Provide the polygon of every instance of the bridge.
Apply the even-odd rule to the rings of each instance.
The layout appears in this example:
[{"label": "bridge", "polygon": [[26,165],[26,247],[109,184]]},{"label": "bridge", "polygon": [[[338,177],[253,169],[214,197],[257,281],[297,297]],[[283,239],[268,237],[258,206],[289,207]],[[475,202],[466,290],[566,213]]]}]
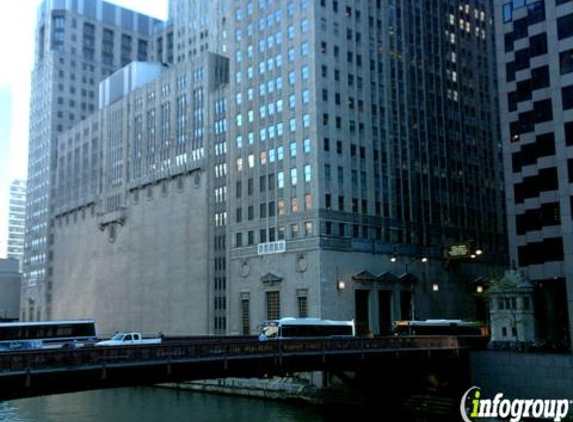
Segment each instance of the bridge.
[{"label": "bridge", "polygon": [[305,339],[262,342],[252,338],[180,339],[153,345],[103,347],[84,347],[76,349],[47,349],[0,353],[0,400],[6,400],[87,390],[228,377],[249,377],[311,371],[354,371],[376,367],[390,368],[398,366],[405,368],[444,361],[447,366],[456,366],[469,347],[459,337],[395,337],[336,339]]}]

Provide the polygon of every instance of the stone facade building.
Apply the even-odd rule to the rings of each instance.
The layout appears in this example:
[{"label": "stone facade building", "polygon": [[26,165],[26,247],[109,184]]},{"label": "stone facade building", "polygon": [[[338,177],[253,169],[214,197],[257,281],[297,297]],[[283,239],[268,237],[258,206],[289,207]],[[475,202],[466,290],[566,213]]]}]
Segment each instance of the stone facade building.
[{"label": "stone facade building", "polygon": [[[233,2],[218,0],[209,3],[177,0],[171,1],[174,62],[168,69],[152,63],[132,63],[100,84],[100,109],[58,137],[55,172],[53,259],[52,318],[94,317],[104,333],[128,327],[146,332],[252,334],[262,320],[290,316],[355,319],[361,332],[387,333],[395,319],[475,317],[479,306],[473,297],[475,280],[502,271],[506,255],[497,113],[491,1],[475,0],[462,7],[450,0],[421,4],[414,0],[357,2],[353,1],[310,0]],[[470,258],[478,247],[484,251],[478,260]],[[446,247],[463,253],[443,255]]]},{"label": "stone facade building", "polygon": [[95,317],[102,334],[128,328],[149,332],[166,331],[170,333],[204,333],[216,331],[224,322],[210,316],[224,317],[213,304],[222,294],[215,281],[216,233],[223,226],[225,209],[220,209],[221,195],[211,195],[216,188],[224,174],[224,162],[218,144],[211,142],[219,137],[216,128],[224,126],[228,60],[220,56],[206,53],[168,70],[159,64],[133,62],[102,83],[102,109],[59,137],[58,146],[57,189],[54,237],[55,274],[53,316],[59,318]]},{"label": "stone facade building", "polygon": [[20,294],[21,274],[19,270],[19,263],[18,259],[12,258],[0,259],[0,287],[2,294],[0,297],[0,321],[9,321],[18,320],[20,312]]},{"label": "stone facade building", "polygon": [[163,22],[99,0],[74,1],[56,0],[44,0],[38,7],[36,32],[35,61],[32,77],[27,193],[26,226],[23,269],[22,300],[27,303],[33,301],[34,307],[25,306],[23,320],[51,319],[54,255],[52,247],[54,240],[52,217],[56,205],[53,198],[56,161],[57,136],[95,112],[98,107],[98,86],[100,81],[133,60],[155,60],[165,62],[172,60],[172,31]]}]

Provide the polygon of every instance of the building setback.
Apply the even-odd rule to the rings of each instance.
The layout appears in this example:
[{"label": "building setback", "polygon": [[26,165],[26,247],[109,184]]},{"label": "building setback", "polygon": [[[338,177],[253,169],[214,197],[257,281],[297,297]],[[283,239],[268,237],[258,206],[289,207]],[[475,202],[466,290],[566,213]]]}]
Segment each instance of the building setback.
[{"label": "building setback", "polygon": [[[418,318],[475,318],[480,307],[473,297],[475,280],[498,273],[506,263],[502,176],[496,97],[492,2],[475,0],[461,6],[457,2],[379,1],[214,1],[209,5],[173,0],[170,9],[177,14],[173,22],[173,55],[177,64],[162,71],[152,64],[134,63],[100,84],[100,110],[58,138],[53,249],[54,254],[53,317],[94,316],[106,332],[127,327],[148,332],[251,334],[262,320],[299,315],[356,320],[361,332],[388,333],[394,320]],[[461,257],[444,256],[444,248],[454,244]],[[478,248],[485,250],[478,262],[469,257]],[[204,13],[200,22],[186,20]],[[144,82],[156,69],[154,80]]]},{"label": "building setback", "polygon": [[572,223],[573,191],[570,184],[573,180],[573,158],[569,158],[573,141],[573,2],[569,0],[547,1],[515,1],[499,2],[496,8],[496,31],[502,137],[503,143],[509,241],[512,266],[520,267],[535,284],[537,337],[557,343],[569,344],[573,327],[573,228]]},{"label": "building setback", "polygon": [[54,256],[52,246],[54,242],[51,219],[55,205],[53,198],[56,160],[57,135],[75,125],[98,109],[98,85],[100,81],[133,60],[148,60],[169,61],[173,56],[166,40],[173,33],[160,21],[99,0],[79,1],[45,0],[38,7],[36,34],[35,63],[32,75],[28,169],[25,246],[24,251],[22,295],[23,304],[33,302],[33,307],[23,306],[24,311],[23,320],[52,319],[51,312]]}]

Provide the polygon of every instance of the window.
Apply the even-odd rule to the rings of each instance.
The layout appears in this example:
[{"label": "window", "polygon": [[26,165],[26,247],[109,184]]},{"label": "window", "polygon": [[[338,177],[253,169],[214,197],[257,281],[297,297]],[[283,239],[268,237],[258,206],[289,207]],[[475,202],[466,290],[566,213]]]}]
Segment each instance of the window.
[{"label": "window", "polygon": [[[530,50],[531,49],[527,48],[525,49],[519,50],[515,52],[515,69],[516,71],[525,69],[529,67],[530,65]],[[536,46],[536,51],[540,51],[539,50],[540,47]]]},{"label": "window", "polygon": [[557,29],[558,39],[564,39],[573,36],[573,13],[557,18]]},{"label": "window", "polygon": [[532,25],[536,23],[541,22],[545,19],[545,9],[544,0],[535,2],[531,3],[531,2],[527,5],[528,9],[528,25]]},{"label": "window", "polygon": [[546,33],[542,33],[531,37],[529,41],[530,43],[529,53],[529,57],[535,57],[540,55],[547,54],[548,51],[547,46],[547,37]]},{"label": "window", "polygon": [[240,231],[239,233],[235,233],[235,246],[237,247],[241,247],[242,245],[242,234]]},{"label": "window", "polygon": [[305,194],[305,210],[311,210],[312,208],[312,198],[311,194]]},{"label": "window", "polygon": [[566,110],[573,109],[573,85],[571,85],[561,89],[562,95],[562,102],[563,110]]},{"label": "window", "polygon": [[306,221],[305,224],[305,236],[312,236],[313,234],[313,226],[311,221]]},{"label": "window", "polygon": [[293,196],[290,200],[290,208],[291,212],[298,212],[298,198],[295,196]]},{"label": "window", "polygon": [[512,19],[512,5],[511,3],[507,3],[503,5],[503,22],[506,23],[511,21]]},{"label": "window", "polygon": [[304,178],[305,182],[310,182],[311,180],[311,166],[312,165],[308,164],[304,166]]},{"label": "window", "polygon": [[246,336],[251,334],[250,333],[250,308],[249,299],[245,298],[241,300],[241,317],[242,335]]},{"label": "window", "polygon": [[[551,99],[547,99],[534,102],[534,123],[540,123],[552,120],[553,118],[553,113]],[[565,97],[563,94],[563,108],[566,109],[565,104]],[[571,97],[571,101],[570,108],[573,108],[573,97]],[[573,91],[572,89],[570,95],[573,95]],[[563,88],[562,91],[563,92],[566,88]]]},{"label": "window", "polygon": [[549,67],[547,66],[542,66],[531,71],[531,89],[534,90],[544,88],[549,86],[550,82]]},{"label": "window", "polygon": [[561,75],[573,72],[573,49],[571,49],[560,53],[560,71]]},{"label": "window", "polygon": [[305,295],[301,295],[297,297],[298,307],[298,315],[300,318],[304,318],[308,317],[308,303],[307,296]]},{"label": "window", "polygon": [[297,238],[299,234],[299,228],[298,224],[291,224],[291,238]]},{"label": "window", "polygon": [[276,291],[266,292],[266,302],[267,316],[267,320],[275,320],[280,319],[280,292]]},{"label": "window", "polygon": [[291,168],[290,171],[291,186],[296,186],[297,184],[297,169],[295,168]]},{"label": "window", "polygon": [[564,124],[565,142],[567,146],[573,145],[573,122],[568,122]]},{"label": "window", "polygon": [[296,157],[297,153],[297,149],[296,142],[291,142],[290,145],[290,156],[292,157]]}]

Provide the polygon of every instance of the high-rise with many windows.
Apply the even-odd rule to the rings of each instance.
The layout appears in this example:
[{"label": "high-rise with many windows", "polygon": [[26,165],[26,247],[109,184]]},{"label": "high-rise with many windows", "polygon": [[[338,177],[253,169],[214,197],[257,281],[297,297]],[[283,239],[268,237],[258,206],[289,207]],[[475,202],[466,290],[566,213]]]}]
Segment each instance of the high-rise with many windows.
[{"label": "high-rise with many windows", "polygon": [[15,180],[10,184],[9,195],[8,235],[7,246],[7,258],[11,258],[18,259],[21,263],[23,256],[25,223],[26,189],[26,181],[22,180]]},{"label": "high-rise with many windows", "polygon": [[103,321],[109,330],[114,316],[142,331],[250,334],[261,321],[290,315],[357,320],[361,331],[387,332],[396,319],[476,317],[475,282],[498,271],[505,262],[504,208],[496,92],[492,4],[490,0],[420,2],[413,0],[287,0],[217,1],[172,0],[173,65],[146,83],[123,89],[138,73],[139,62],[128,66],[102,83],[100,110],[58,138],[55,168],[55,207],[49,219],[54,226],[54,317],[90,316]]},{"label": "high-rise with many windows", "polygon": [[392,321],[401,318],[460,317],[472,315],[471,282],[494,271],[482,264],[443,260],[443,247],[456,243],[483,248],[489,261],[504,262],[503,192],[496,98],[492,3],[488,1],[459,2],[299,0],[283,1],[256,0],[245,2],[228,2],[230,72],[229,187],[230,332],[246,331],[248,315],[253,322],[281,316],[309,315],[330,318],[355,318],[363,330],[388,331]]},{"label": "high-rise with many windows", "polygon": [[573,143],[573,1],[515,0],[497,3],[496,13],[500,103],[510,251],[512,265],[523,270],[536,287],[535,306],[538,338],[567,344],[572,337],[573,321],[573,225],[572,221],[573,197],[573,155],[571,147]]}]

